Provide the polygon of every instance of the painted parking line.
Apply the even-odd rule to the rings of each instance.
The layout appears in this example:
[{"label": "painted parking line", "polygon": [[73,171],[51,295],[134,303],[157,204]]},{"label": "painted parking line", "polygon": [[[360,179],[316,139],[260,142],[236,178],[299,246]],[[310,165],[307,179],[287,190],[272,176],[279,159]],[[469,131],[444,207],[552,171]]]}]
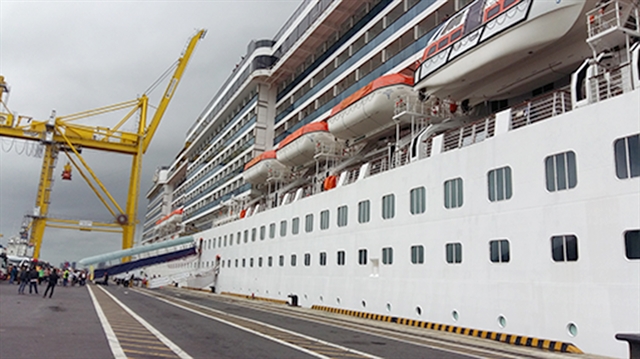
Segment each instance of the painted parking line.
[{"label": "painted parking line", "polygon": [[[154,353],[154,355],[165,357],[169,354],[172,354],[168,357],[173,357],[177,356],[181,359],[193,359],[193,358],[159,331],[154,327],[133,311],[114,296],[102,287],[97,287],[132,318],[143,327],[165,346],[170,349],[173,353]],[[136,353],[135,348],[130,350],[123,350],[126,352]],[[149,351],[142,353],[148,355]]]}]

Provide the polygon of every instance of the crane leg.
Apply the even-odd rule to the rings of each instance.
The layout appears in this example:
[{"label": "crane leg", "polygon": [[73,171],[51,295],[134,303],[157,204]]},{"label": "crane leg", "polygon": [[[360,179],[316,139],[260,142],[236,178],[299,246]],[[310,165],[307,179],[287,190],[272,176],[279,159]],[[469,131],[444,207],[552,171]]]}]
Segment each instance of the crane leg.
[{"label": "crane leg", "polygon": [[40,251],[46,223],[46,219],[50,202],[50,198],[53,182],[53,173],[58,155],[58,150],[54,144],[47,144],[44,151],[42,168],[35,207],[31,233],[30,243],[34,245],[34,249],[33,258],[38,259],[40,256]]}]

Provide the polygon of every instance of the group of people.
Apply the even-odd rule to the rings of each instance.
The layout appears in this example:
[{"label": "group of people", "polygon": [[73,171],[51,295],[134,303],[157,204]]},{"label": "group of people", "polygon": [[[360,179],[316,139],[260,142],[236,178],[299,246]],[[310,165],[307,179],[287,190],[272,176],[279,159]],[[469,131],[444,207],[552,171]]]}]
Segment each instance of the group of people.
[{"label": "group of people", "polygon": [[27,283],[29,286],[29,294],[33,293],[38,294],[38,286],[44,282],[48,284],[44,292],[43,299],[48,295],[52,297],[55,286],[62,280],[62,285],[65,286],[78,284],[82,286],[86,284],[87,275],[85,271],[81,270],[76,270],[69,268],[59,269],[51,266],[47,267],[35,264],[28,265],[24,264],[19,267],[15,266],[9,269],[9,284],[19,284],[18,294],[25,294]]}]

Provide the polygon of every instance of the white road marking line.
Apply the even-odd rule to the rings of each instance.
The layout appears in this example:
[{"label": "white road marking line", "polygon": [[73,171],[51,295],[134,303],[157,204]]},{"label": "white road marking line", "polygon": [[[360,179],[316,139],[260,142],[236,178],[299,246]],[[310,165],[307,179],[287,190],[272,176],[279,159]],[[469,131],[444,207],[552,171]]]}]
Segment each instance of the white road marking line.
[{"label": "white road marking line", "polygon": [[[369,359],[382,359],[382,358],[366,353],[315,338],[291,331],[262,322],[224,312],[181,299],[173,298],[174,300],[183,302],[223,315],[247,321],[298,337],[302,338],[350,353],[356,354]],[[153,296],[142,291],[137,292],[194,313],[223,323],[251,333],[285,345],[319,358],[330,358],[315,352],[311,351],[307,349],[290,343],[244,327],[217,317],[205,314],[179,304],[166,300],[166,299]]]},{"label": "white road marking line", "polygon": [[95,309],[101,323],[104,332],[107,338],[108,343],[113,354],[115,359],[127,359],[127,357],[123,350],[108,321],[90,286],[88,284],[87,287]]},{"label": "white road marking line", "polygon": [[103,288],[99,287],[105,293],[112,299],[122,308],[149,331],[155,336],[164,344],[168,347],[177,355],[182,359],[193,359],[192,357],[175,344],[142,318],[125,305],[114,296]]}]

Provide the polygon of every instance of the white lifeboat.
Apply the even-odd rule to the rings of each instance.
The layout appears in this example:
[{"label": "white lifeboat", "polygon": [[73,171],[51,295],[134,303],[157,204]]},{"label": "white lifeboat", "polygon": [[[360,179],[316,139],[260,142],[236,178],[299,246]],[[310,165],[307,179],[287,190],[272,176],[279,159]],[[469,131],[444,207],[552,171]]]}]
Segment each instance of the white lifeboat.
[{"label": "white lifeboat", "polygon": [[[558,65],[571,66],[572,61],[581,62],[582,53],[588,55],[588,47],[567,34],[577,34],[583,25],[580,19],[588,5],[596,0],[549,1],[545,0],[475,0],[455,14],[439,28],[428,43],[414,77],[415,89],[421,91],[423,95],[433,95],[439,97],[470,98],[474,103],[496,97],[523,82],[549,75],[551,71],[558,71]],[[530,54],[534,52],[545,61],[529,62]]]},{"label": "white lifeboat", "polygon": [[301,166],[313,161],[317,148],[327,144],[329,146],[335,143],[335,137],[329,132],[327,123],[322,121],[307,124],[294,132],[279,143],[276,152],[278,161],[288,166]]},{"label": "white lifeboat", "polygon": [[332,109],[331,116],[327,121],[329,130],[335,137],[342,139],[352,139],[376,133],[393,126],[394,105],[399,99],[414,95],[413,88],[413,79],[401,74],[391,74],[379,78],[360,89],[337,105]]},{"label": "white lifeboat", "polygon": [[273,176],[278,177],[288,172],[288,168],[277,160],[275,150],[269,150],[271,151],[266,151],[250,160],[244,167],[243,176],[246,183],[257,184],[264,183],[267,179]]}]

